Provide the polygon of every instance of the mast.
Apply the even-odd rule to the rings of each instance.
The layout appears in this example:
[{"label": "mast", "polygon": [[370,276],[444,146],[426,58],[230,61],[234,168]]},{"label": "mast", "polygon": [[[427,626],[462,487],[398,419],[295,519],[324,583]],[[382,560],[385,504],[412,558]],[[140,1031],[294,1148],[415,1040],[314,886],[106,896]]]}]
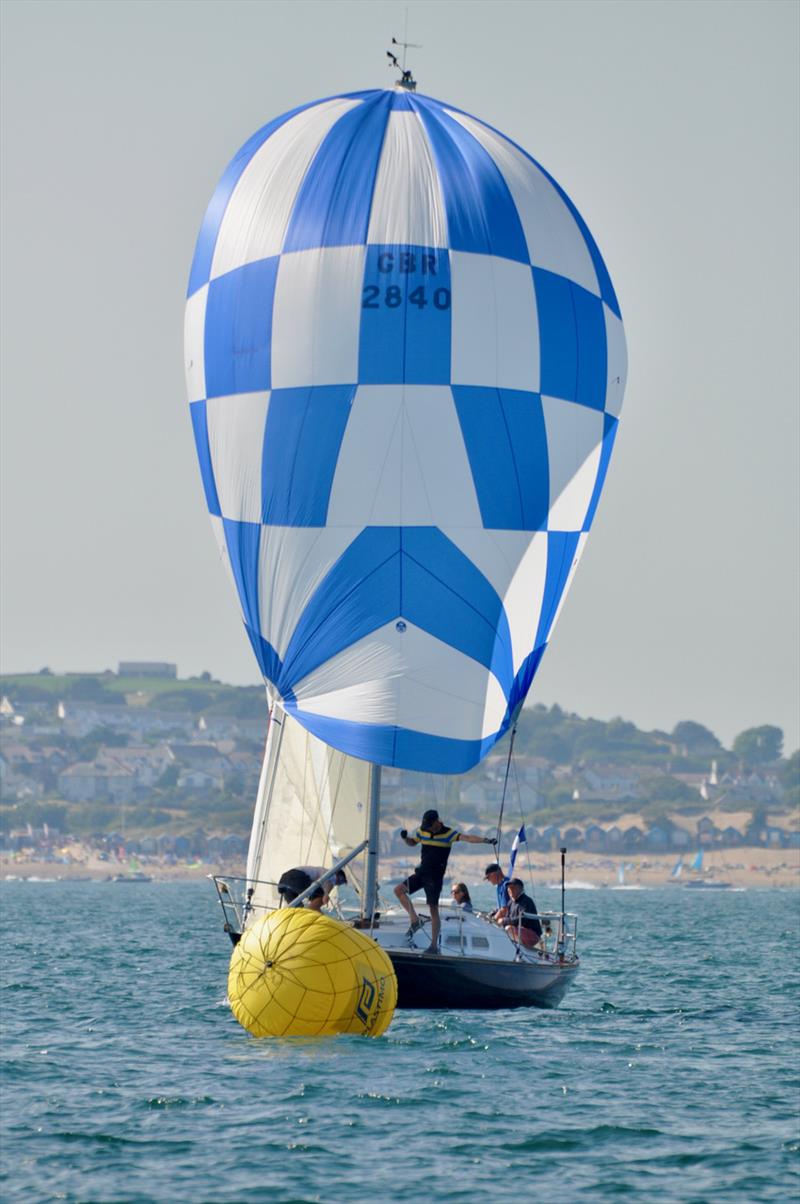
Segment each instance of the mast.
[{"label": "mast", "polygon": [[377,902],[377,879],[380,807],[381,766],[373,763],[370,767],[369,783],[368,822],[368,844],[363,903],[363,916],[371,921],[375,911]]}]

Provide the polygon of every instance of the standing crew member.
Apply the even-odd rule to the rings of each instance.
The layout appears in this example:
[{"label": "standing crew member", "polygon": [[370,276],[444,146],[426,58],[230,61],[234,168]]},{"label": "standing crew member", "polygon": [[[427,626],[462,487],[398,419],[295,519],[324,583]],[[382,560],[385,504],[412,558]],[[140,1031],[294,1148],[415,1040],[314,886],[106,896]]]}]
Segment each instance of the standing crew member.
[{"label": "standing crew member", "polygon": [[490,918],[499,921],[506,917],[509,903],[509,877],[505,875],[499,863],[492,863],[486,867],[484,879],[496,887],[497,909],[490,914]]},{"label": "standing crew member", "polygon": [[436,810],[431,809],[424,812],[420,827],[411,836],[404,828],[399,835],[410,848],[421,844],[420,863],[409,877],[394,888],[394,893],[412,921],[406,936],[410,937],[423,926],[409,896],[424,888],[426,901],[431,912],[431,943],[426,953],[438,953],[440,922],[438,903],[451,848],[456,841],[496,844],[496,839],[465,834],[444,825]]}]

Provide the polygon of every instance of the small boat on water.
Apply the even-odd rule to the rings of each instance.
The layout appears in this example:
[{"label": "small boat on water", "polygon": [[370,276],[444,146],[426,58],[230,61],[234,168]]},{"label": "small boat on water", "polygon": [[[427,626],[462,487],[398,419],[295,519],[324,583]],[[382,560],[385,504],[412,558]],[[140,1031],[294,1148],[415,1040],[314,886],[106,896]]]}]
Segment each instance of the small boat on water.
[{"label": "small boat on water", "polygon": [[617,873],[617,885],[610,889],[618,891],[624,890],[628,891],[645,889],[638,883],[631,883],[626,881],[626,870],[630,870],[634,868],[633,864],[622,861],[619,866]]},{"label": "small boat on water", "polygon": [[[681,884],[684,889],[701,890],[717,890],[732,889],[732,883],[703,877],[687,880]],[[703,850],[699,849],[690,866],[690,870],[699,874],[703,874]],[[680,865],[676,866],[677,872],[673,871],[672,877],[676,879],[680,876]]]},{"label": "small boat on water", "polygon": [[152,877],[141,871],[130,871],[121,873],[111,876],[106,880],[116,883],[145,883],[152,882]]}]

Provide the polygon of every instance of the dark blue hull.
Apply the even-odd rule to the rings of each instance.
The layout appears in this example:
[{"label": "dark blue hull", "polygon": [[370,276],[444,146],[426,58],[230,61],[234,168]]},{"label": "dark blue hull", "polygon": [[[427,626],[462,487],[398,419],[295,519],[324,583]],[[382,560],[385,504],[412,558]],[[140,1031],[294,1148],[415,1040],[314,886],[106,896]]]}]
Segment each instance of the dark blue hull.
[{"label": "dark blue hull", "polygon": [[443,956],[393,950],[387,950],[398,978],[398,1007],[422,1009],[491,1009],[525,1007],[553,1008],[558,1005],[574,980],[578,970],[578,962],[532,964],[521,962],[504,962],[479,958]]}]

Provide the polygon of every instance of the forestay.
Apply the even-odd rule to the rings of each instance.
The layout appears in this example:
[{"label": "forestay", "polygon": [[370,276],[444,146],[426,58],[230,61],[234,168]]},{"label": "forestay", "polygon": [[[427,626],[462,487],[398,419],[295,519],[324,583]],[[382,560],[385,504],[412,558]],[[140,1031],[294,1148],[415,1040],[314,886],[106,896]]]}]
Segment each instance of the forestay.
[{"label": "forestay", "polygon": [[[259,916],[262,908],[278,906],[279,898],[274,886],[284,871],[295,866],[329,866],[367,839],[369,766],[324,744],[276,705],[272,708],[247,861],[248,885],[253,885],[252,904]],[[361,893],[363,870],[360,858],[349,864],[346,872],[352,885]]]},{"label": "forestay", "polygon": [[249,139],[224,173],[205,216],[192,268],[186,316],[186,363],[192,418],[208,509],[269,694],[310,733],[357,758],[419,770],[462,773],[483,757],[511,723],[534,678],[594,518],[617,430],[626,367],[624,334],[614,290],[594,240],[568,196],[525,151],[481,121],[429,98],[396,89],[331,97],[280,116]]}]

